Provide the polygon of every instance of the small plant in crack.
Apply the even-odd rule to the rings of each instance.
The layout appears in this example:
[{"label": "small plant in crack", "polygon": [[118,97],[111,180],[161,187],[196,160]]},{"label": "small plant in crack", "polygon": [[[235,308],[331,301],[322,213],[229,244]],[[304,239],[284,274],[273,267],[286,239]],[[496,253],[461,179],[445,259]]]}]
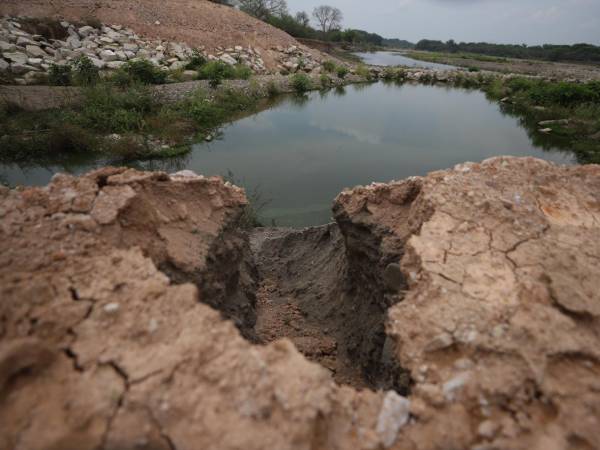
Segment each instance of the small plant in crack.
[{"label": "small plant in crack", "polygon": [[[269,199],[265,199],[259,184],[252,188],[246,189],[246,193],[248,204],[244,209],[244,211],[239,221],[239,226],[244,229],[248,229],[265,226],[260,219],[260,212],[272,201]],[[231,170],[228,170],[226,175],[224,176],[224,180],[238,186],[242,186],[241,181],[237,179]]]}]

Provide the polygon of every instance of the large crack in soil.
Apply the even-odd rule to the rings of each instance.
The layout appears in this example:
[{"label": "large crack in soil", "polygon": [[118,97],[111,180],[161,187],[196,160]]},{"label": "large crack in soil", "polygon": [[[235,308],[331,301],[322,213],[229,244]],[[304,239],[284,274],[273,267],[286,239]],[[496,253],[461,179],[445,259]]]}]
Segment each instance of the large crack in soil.
[{"label": "large crack in soil", "polygon": [[344,238],[336,224],[298,230],[275,228],[257,229],[250,233],[250,244],[259,279],[257,298],[255,335],[260,343],[268,343],[280,338],[289,338],[306,357],[330,370],[337,383],[350,385],[357,388],[394,389],[404,394],[408,393],[409,379],[407,372],[402,369],[393,356],[393,344],[386,335],[384,325],[387,308],[384,292],[369,283],[363,286],[357,285],[360,278],[349,262]]}]

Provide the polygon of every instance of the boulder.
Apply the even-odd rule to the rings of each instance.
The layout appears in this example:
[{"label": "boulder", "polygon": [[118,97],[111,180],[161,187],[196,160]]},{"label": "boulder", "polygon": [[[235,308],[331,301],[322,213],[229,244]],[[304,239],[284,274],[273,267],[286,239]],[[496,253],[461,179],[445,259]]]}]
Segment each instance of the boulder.
[{"label": "boulder", "polygon": [[123,50],[125,51],[129,51],[135,53],[139,50],[139,46],[137,44],[133,43],[127,43],[123,44]]},{"label": "boulder", "polygon": [[127,63],[124,61],[110,61],[106,63],[106,66],[108,69],[115,70],[119,69],[125,65]]},{"label": "boulder", "polygon": [[24,74],[28,72],[34,72],[38,70],[37,68],[26,64],[16,63],[16,62],[11,64],[10,68],[12,73],[16,75],[20,75]]},{"label": "boulder", "polygon": [[4,53],[5,52],[12,52],[16,51],[16,45],[6,41],[0,40],[0,51]]},{"label": "boulder", "polygon": [[7,71],[10,67],[10,63],[1,58],[0,59],[0,71]]},{"label": "boulder", "polygon": [[118,58],[114,51],[110,50],[102,50],[99,54],[100,58],[103,60],[107,62],[116,61]]},{"label": "boulder", "polygon": [[25,53],[17,52],[5,52],[4,54],[3,52],[3,57],[13,63],[20,64],[26,64],[28,59],[28,57]]},{"label": "boulder", "polygon": [[43,50],[38,46],[32,45],[27,45],[26,47],[26,51],[29,56],[36,58],[40,58],[49,57],[48,53]]},{"label": "boulder", "polygon": [[237,60],[230,55],[226,53],[219,57],[219,60],[229,65],[233,65],[237,64]]},{"label": "boulder", "polygon": [[78,34],[82,37],[87,37],[91,34],[96,32],[96,29],[90,26],[84,26],[78,29]]}]

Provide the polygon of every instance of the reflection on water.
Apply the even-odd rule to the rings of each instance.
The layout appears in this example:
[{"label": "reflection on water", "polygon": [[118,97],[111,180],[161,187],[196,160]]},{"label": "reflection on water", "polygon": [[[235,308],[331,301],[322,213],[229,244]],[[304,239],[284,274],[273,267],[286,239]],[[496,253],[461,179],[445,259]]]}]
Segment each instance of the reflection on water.
[{"label": "reflection on water", "polygon": [[[376,83],[296,96],[284,96],[269,104],[269,108],[224,127],[222,140],[197,145],[190,154],[176,159],[138,162],[129,165],[142,169],[172,172],[187,168],[206,175],[226,175],[232,171],[241,185],[251,190],[259,186],[263,199],[271,200],[262,213],[263,223],[285,226],[307,226],[329,222],[332,199],[344,188],[376,181],[387,181],[446,168],[465,161],[477,161],[497,155],[534,156],[561,163],[574,163],[571,154],[558,151],[561,145],[536,132],[536,125],[515,117],[516,112],[487,100],[483,93],[444,86],[403,85]],[[10,183],[45,184],[55,171],[64,170],[79,174],[107,162],[78,160],[59,165],[24,167],[0,166],[0,176]]]},{"label": "reflection on water", "polygon": [[395,66],[418,67],[443,71],[448,70],[456,69],[455,66],[417,60],[410,58],[399,52],[387,51],[380,51],[376,52],[355,53],[355,55],[361,58],[365,64],[383,66]]}]

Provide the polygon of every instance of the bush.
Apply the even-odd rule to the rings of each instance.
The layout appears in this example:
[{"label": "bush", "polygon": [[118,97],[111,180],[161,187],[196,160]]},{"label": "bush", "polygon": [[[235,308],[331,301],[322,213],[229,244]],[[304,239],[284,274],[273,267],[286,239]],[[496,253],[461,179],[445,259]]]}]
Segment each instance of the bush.
[{"label": "bush", "polygon": [[185,67],[186,70],[198,70],[208,62],[201,52],[195,49],[193,52],[192,56],[189,61]]},{"label": "bush", "polygon": [[141,83],[142,84],[165,84],[167,73],[157,67],[151,62],[142,58],[141,60],[133,60],[128,62],[120,69],[115,72],[112,77],[111,80],[116,84],[123,87]]},{"label": "bush", "polygon": [[345,78],[349,71],[345,66],[339,66],[336,71],[338,78],[343,79]]},{"label": "bush", "polygon": [[215,87],[221,84],[224,79],[242,79],[246,80],[250,78],[253,72],[250,68],[242,64],[239,64],[232,66],[221,61],[211,61],[201,67],[198,73],[198,78],[201,79],[209,80],[211,87]]},{"label": "bush", "polygon": [[307,75],[299,73],[292,76],[291,81],[291,85],[297,93],[302,93],[306,92],[311,89],[312,85],[311,79]]},{"label": "bush", "polygon": [[253,73],[252,71],[249,67],[242,64],[239,64],[235,66],[235,73],[234,78],[236,79],[247,80],[251,77]]},{"label": "bush", "polygon": [[98,85],[88,88],[84,92],[84,101],[80,113],[74,118],[81,126],[103,132],[120,133],[142,130],[145,124],[144,117],[156,107],[149,91],[143,85],[133,85],[125,90],[117,88],[107,83],[99,83]]},{"label": "bush", "polygon": [[274,97],[280,94],[280,89],[278,85],[272,80],[270,81],[269,81],[266,88],[268,96],[270,97]]},{"label": "bush", "polygon": [[367,67],[362,64],[357,67],[356,72],[357,75],[369,81],[371,80],[371,73]]},{"label": "bush", "polygon": [[322,88],[328,88],[330,87],[332,83],[332,79],[327,75],[325,74],[321,74],[320,79],[320,81]]},{"label": "bush", "polygon": [[47,139],[48,151],[52,154],[87,152],[93,151],[96,144],[96,140],[93,134],[81,127],[75,124],[66,123],[62,123],[52,127],[48,134]]},{"label": "bush", "polygon": [[77,85],[82,86],[91,86],[95,84],[99,81],[99,72],[98,68],[94,65],[89,57],[82,55],[78,59],[74,61],[72,65],[74,74],[74,80]]},{"label": "bush", "polygon": [[231,79],[235,77],[236,72],[235,68],[221,61],[210,61],[201,68],[198,72],[198,78],[200,79],[209,80],[211,87],[215,87],[221,84],[222,80],[227,79]]},{"label": "bush", "polygon": [[329,60],[324,62],[323,61],[322,67],[323,65],[323,69],[327,72],[332,73],[336,70],[336,65],[333,61]]},{"label": "bush", "polygon": [[472,67],[468,67],[468,71],[471,72],[479,72],[480,70],[479,68],[471,66]]},{"label": "bush", "polygon": [[71,66],[67,65],[60,65],[52,64],[50,67],[48,77],[49,84],[55,86],[67,86],[71,85],[72,81],[72,70]]}]

